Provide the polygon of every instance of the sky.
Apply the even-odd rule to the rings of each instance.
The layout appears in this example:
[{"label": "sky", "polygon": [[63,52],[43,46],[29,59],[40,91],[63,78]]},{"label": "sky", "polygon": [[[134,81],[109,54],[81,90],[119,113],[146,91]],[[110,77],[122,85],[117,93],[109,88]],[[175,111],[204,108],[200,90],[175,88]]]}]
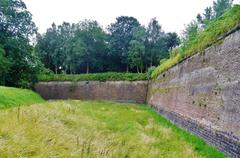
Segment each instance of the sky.
[{"label": "sky", "polygon": [[[184,28],[189,22],[195,18],[198,13],[202,13],[207,6],[211,6],[214,0],[23,0],[27,6],[28,10],[33,14],[33,20],[36,24],[38,28],[40,33],[44,33],[51,25],[54,21],[58,25],[64,21],[72,23],[76,23],[81,20],[88,19],[97,20],[103,28],[105,28],[116,20],[116,17],[124,15],[125,16],[132,16],[138,19],[141,24],[147,26],[151,18],[156,17],[165,32],[176,32],[180,34]],[[235,3],[240,3],[240,0],[235,0]]]}]

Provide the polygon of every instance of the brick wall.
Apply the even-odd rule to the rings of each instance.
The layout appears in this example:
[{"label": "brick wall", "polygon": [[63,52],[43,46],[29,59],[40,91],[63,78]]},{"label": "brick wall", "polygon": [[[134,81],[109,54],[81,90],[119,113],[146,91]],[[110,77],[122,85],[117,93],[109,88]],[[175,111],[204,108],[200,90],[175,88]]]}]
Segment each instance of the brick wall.
[{"label": "brick wall", "polygon": [[[240,30],[236,30],[223,39],[221,44],[217,46],[213,46],[200,53],[193,56],[176,65],[167,71],[161,74],[155,79],[149,82],[147,103],[163,113],[176,123],[206,139],[210,143],[214,144],[222,150],[234,157],[240,157],[239,149],[240,127]],[[211,129],[210,131],[206,129]]]},{"label": "brick wall", "polygon": [[117,101],[122,102],[130,102],[145,103],[147,94],[148,81],[108,81],[104,82],[96,81],[82,81],[78,82],[40,82],[35,85],[35,89],[43,98],[48,99],[74,99],[91,100],[100,99]]}]

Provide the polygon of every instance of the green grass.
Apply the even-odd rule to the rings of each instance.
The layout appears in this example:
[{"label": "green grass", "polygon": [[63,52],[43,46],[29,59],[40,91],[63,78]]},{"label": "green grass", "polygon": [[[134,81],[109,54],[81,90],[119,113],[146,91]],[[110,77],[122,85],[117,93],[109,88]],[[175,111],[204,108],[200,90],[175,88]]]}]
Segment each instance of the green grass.
[{"label": "green grass", "polygon": [[173,50],[172,54],[176,54],[176,55],[162,63],[155,69],[151,75],[152,78],[156,78],[157,76],[175,65],[190,56],[199,52],[203,52],[206,48],[217,42],[219,37],[222,36],[235,27],[240,24],[240,5],[235,5],[233,8],[228,11],[222,16],[211,22],[210,23],[204,31],[199,33],[193,40],[189,41],[186,42],[184,46],[181,47],[174,50]]},{"label": "green grass", "polygon": [[16,106],[25,105],[29,105],[31,104],[43,102],[43,99],[37,94],[30,90],[25,89],[13,88],[0,86],[0,108],[6,108]]},{"label": "green grass", "polygon": [[140,105],[123,103],[115,103],[107,101],[55,101],[16,108],[4,109],[0,110],[0,153],[1,157],[42,157],[46,158],[51,157],[64,157],[104,158],[102,157],[111,158],[115,157],[118,158],[181,158],[222,158],[227,156],[207,144],[199,138],[175,126],[148,107],[144,105]]},{"label": "green grass", "polygon": [[146,73],[123,73],[111,72],[107,72],[105,73],[100,73],[82,74],[74,75],[60,74],[56,75],[52,74],[48,75],[39,75],[38,78],[39,81],[121,81],[130,81],[143,80],[147,80],[148,78]]}]

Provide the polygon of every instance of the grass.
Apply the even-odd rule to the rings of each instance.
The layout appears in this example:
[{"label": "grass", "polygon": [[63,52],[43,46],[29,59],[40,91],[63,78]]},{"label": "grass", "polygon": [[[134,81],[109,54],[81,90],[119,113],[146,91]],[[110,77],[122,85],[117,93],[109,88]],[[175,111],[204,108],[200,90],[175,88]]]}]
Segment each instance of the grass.
[{"label": "grass", "polygon": [[0,110],[0,153],[1,157],[73,157],[96,158],[100,157],[113,158],[165,158],[175,158],[179,157],[190,158],[222,158],[227,156],[207,144],[199,138],[178,128],[162,117],[145,105],[141,105],[122,103],[115,103],[107,101],[55,101],[53,102],[46,102],[41,104]]},{"label": "grass", "polygon": [[30,90],[24,89],[13,88],[0,86],[0,108],[7,108],[15,106],[25,105],[29,105],[31,104],[43,102],[43,99],[37,94]]},{"label": "grass", "polygon": [[235,27],[240,24],[240,5],[235,5],[232,9],[228,10],[224,15],[211,22],[210,23],[204,31],[199,33],[193,40],[189,41],[188,41],[181,47],[174,50],[171,54],[177,54],[161,64],[155,69],[151,75],[151,78],[155,78],[160,74],[187,58],[197,53],[202,52],[208,47],[212,45],[217,42],[218,42],[219,38]]},{"label": "grass", "polygon": [[145,73],[123,73],[111,72],[107,72],[105,73],[100,73],[82,74],[74,75],[60,74],[56,75],[52,74],[48,75],[39,75],[38,78],[39,81],[130,81],[143,80],[147,80],[148,78],[147,74]]}]

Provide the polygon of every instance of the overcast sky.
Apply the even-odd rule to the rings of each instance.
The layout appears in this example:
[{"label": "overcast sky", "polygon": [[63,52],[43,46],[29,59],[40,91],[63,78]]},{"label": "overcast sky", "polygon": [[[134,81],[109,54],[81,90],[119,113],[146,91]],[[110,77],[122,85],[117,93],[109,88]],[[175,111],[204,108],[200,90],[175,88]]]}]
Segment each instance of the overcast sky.
[{"label": "overcast sky", "polygon": [[[123,15],[132,16],[138,19],[141,24],[146,25],[148,24],[151,18],[156,17],[162,26],[164,31],[169,32],[175,31],[179,34],[184,29],[184,25],[189,23],[193,19],[196,17],[197,13],[202,13],[207,6],[211,6],[214,0],[23,0],[26,4],[28,9],[33,15],[33,20],[36,24],[39,29],[40,34],[41,33],[45,32],[48,27],[50,27],[53,22],[60,24],[64,21],[74,23],[76,23],[81,20],[90,19],[97,20],[105,29],[110,23],[115,22],[116,17]],[[239,3],[240,0],[235,0],[235,3]]]}]

